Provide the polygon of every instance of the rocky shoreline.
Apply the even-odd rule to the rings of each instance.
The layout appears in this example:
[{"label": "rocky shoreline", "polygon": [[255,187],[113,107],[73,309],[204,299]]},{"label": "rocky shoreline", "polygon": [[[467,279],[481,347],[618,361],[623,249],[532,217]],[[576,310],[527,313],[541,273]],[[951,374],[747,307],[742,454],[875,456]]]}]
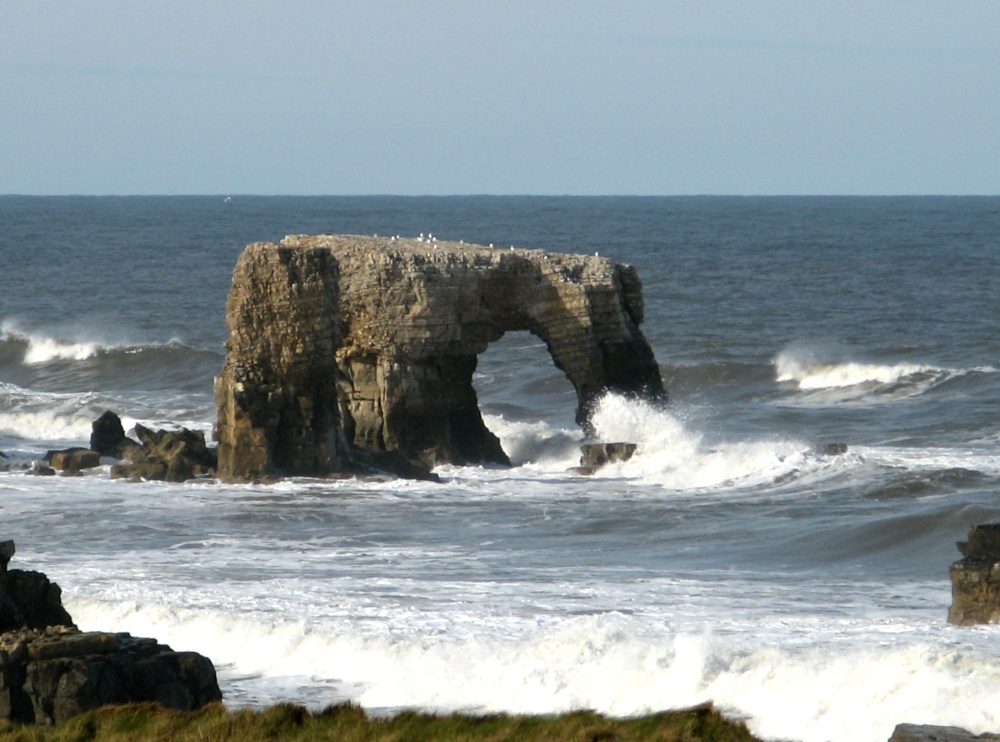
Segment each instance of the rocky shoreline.
[{"label": "rocky shoreline", "polygon": [[154,639],[138,638],[122,632],[81,632],[61,604],[61,589],[40,572],[7,569],[16,549],[13,541],[0,542],[0,719],[22,724],[57,725],[79,714],[102,706],[151,701],[175,710],[194,710],[222,699],[213,663],[198,653],[176,651]]}]

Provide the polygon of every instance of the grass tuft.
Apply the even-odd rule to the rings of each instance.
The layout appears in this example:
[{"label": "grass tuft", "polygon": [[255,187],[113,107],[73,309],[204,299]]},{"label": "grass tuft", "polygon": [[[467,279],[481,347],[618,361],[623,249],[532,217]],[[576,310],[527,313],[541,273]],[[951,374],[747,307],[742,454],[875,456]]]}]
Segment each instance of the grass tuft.
[{"label": "grass tuft", "polygon": [[237,742],[265,740],[296,742],[569,742],[647,741],[652,742],[760,742],[742,723],[725,719],[710,705],[625,719],[606,717],[591,711],[577,711],[553,716],[436,714],[408,711],[390,718],[371,718],[359,707],[348,703],[331,706],[315,714],[296,704],[281,704],[262,710],[227,711],[221,704],[213,704],[195,712],[170,711],[153,704],[134,704],[99,709],[76,717],[56,727],[21,726],[0,722],[0,742]]}]

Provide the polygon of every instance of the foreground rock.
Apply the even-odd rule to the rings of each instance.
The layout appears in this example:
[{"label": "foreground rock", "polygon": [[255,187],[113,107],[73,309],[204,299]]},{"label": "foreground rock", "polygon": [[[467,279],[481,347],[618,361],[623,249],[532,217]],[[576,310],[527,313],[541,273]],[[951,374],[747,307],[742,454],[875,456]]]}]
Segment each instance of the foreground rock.
[{"label": "foreground rock", "polygon": [[641,284],[633,268],[605,258],[521,250],[499,250],[471,245],[345,236],[295,236],[280,242],[251,244],[237,262],[227,306],[227,359],[216,381],[219,475],[226,480],[264,478],[274,475],[321,475],[350,470],[360,451],[376,457],[390,451],[425,469],[444,463],[510,463],[497,438],[484,426],[472,382],[478,355],[507,331],[528,330],[545,341],[555,363],[577,389],[577,420],[585,426],[592,404],[606,390],[663,399],[663,386],[653,353],[638,327],[643,318]]},{"label": "foreground rock", "polygon": [[82,632],[72,627],[56,626],[43,629],[24,629],[0,634],[0,719],[23,723],[58,724],[78,714],[106,705],[145,701],[156,702],[173,709],[192,710],[222,699],[212,662],[195,652],[176,652],[152,639],[134,638],[125,633]]},{"label": "foreground rock", "polygon": [[975,735],[961,728],[950,726],[942,726],[907,724],[898,724],[888,742],[982,742],[994,740],[1000,740],[1000,735],[991,734]]},{"label": "foreground rock", "polygon": [[952,602],[948,617],[950,623],[966,626],[1000,621],[1000,524],[973,525],[969,531],[968,540],[957,544],[965,558],[951,565],[950,574],[952,585]]},{"label": "foreground rock", "polygon": [[9,571],[8,565],[15,552],[15,543],[9,540],[0,542],[0,633],[22,628],[43,628],[54,625],[73,626],[72,620],[61,604],[61,590],[57,584],[50,582],[44,573],[14,569]]},{"label": "foreground rock", "polygon": [[42,573],[7,569],[16,549],[12,540],[0,543],[0,719],[21,723],[56,724],[82,712],[105,705],[144,701],[157,702],[172,709],[191,710],[222,699],[213,665],[206,657],[193,652],[176,652],[152,639],[133,638],[127,633],[79,632],[61,603],[61,590]]}]

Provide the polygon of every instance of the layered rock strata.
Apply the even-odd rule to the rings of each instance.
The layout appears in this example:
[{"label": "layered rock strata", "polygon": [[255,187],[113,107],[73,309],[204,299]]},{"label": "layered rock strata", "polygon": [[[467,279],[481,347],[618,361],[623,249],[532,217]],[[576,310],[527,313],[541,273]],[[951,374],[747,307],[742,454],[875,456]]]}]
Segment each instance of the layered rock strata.
[{"label": "layered rock strata", "polygon": [[965,558],[952,564],[950,570],[952,586],[952,602],[947,620],[953,624],[968,625],[1000,622],[1000,524],[982,524],[971,526],[967,541],[956,544]]},{"label": "layered rock strata", "polygon": [[606,258],[435,242],[344,236],[291,236],[279,243],[250,244],[237,262],[227,306],[227,359],[216,381],[219,475],[225,479],[265,478],[276,474],[320,475],[349,470],[358,460],[377,466],[386,452],[431,467],[443,463],[509,463],[497,438],[484,426],[472,381],[478,355],[507,331],[529,330],[544,341],[556,366],[565,373],[577,390],[577,421],[586,426],[591,405],[607,390],[664,399],[659,369],[639,326],[643,319],[641,284],[633,268]]}]

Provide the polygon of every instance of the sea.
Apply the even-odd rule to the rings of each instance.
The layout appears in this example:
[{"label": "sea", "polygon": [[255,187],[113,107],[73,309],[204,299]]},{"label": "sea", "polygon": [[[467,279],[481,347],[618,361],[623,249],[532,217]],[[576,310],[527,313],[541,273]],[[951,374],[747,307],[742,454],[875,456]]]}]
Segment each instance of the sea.
[{"label": "sea", "polygon": [[[350,700],[376,715],[408,710],[549,714],[582,708],[625,717],[710,702],[766,740],[883,742],[899,722],[962,726],[976,733],[1000,730],[1000,626],[949,626],[949,569],[970,526],[1000,519],[1000,197],[262,197],[0,197],[0,478],[0,538],[17,542],[13,567],[43,571],[61,586],[66,607],[83,630],[126,631],[211,657],[230,708],[290,701],[315,709]],[[501,440],[513,466],[439,467],[440,482],[289,479],[266,485],[133,483],[109,478],[110,460],[78,477],[35,477],[26,471],[50,449],[87,445],[94,419],[111,409],[132,427],[213,429],[212,385],[224,359],[225,304],[235,260],[248,243],[317,232],[414,236],[606,256],[634,265],[644,286],[644,325],[671,399],[667,406],[609,395],[594,410],[595,440],[636,442],[636,456],[586,477],[574,472],[584,434],[574,421],[575,394],[536,336],[507,334],[480,356],[474,382],[485,421]]]}]

